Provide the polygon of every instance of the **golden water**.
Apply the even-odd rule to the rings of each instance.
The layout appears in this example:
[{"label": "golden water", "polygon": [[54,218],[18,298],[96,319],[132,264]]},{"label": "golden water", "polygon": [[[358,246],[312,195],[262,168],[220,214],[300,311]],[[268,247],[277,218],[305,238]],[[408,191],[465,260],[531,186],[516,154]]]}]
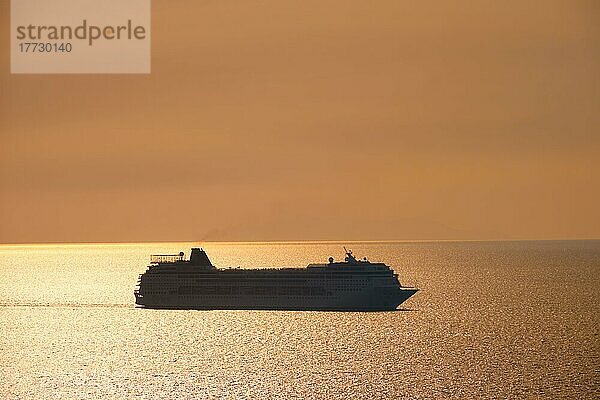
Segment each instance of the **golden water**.
[{"label": "golden water", "polygon": [[[404,285],[417,285],[423,289],[394,312],[363,313],[248,311],[172,311],[135,309],[133,293],[138,274],[144,272],[150,253],[188,252],[193,243],[167,244],[0,246],[0,398],[15,399],[156,398],[359,398],[598,398],[600,394],[600,241],[570,242],[351,243],[354,253],[393,266]],[[342,258],[341,243],[269,243],[223,244],[210,243],[202,245],[218,267],[303,266],[311,262],[325,262],[330,255]]]}]

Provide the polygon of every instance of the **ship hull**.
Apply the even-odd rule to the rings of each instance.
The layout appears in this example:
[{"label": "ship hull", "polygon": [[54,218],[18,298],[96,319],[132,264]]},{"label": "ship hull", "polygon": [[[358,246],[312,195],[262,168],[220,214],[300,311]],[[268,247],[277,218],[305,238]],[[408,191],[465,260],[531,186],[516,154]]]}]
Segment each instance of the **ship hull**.
[{"label": "ship hull", "polygon": [[314,296],[302,299],[291,296],[266,296],[244,295],[218,296],[188,295],[144,295],[136,294],[136,305],[143,308],[158,309],[184,309],[207,310],[282,310],[305,311],[385,311],[396,310],[398,306],[417,292],[417,288],[372,288],[371,290],[351,295]]}]

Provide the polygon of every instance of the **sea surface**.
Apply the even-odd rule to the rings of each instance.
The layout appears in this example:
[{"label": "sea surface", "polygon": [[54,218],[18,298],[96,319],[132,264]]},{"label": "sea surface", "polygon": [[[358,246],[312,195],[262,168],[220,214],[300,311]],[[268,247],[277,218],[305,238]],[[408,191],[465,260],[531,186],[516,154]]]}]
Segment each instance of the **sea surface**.
[{"label": "sea surface", "polygon": [[[0,399],[157,399],[246,398],[259,399],[310,398],[318,399],[473,398],[539,398],[600,399],[600,241],[531,242],[201,243],[0,246]],[[138,276],[145,270],[150,254],[186,251],[202,244],[217,267],[303,266],[313,262],[326,262],[328,257],[343,258],[342,244],[348,245],[357,256],[387,263],[395,269],[404,285],[416,285],[422,290],[393,312],[179,311],[135,309],[133,293]]]}]

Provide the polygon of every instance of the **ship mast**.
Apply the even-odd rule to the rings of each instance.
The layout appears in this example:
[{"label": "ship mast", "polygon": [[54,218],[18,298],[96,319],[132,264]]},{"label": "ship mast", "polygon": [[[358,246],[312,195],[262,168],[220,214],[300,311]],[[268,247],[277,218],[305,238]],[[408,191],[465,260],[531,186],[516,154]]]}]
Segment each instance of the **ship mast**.
[{"label": "ship mast", "polygon": [[346,254],[345,261],[349,263],[357,263],[357,261],[355,257],[353,256],[352,251],[353,250],[347,250],[345,246],[343,246],[344,250]]}]

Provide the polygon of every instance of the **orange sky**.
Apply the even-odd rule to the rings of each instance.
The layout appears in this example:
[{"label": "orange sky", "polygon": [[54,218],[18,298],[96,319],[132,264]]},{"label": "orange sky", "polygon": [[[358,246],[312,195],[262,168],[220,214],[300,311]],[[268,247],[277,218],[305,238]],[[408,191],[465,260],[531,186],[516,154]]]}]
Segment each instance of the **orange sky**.
[{"label": "orange sky", "polygon": [[8,0],[0,0],[0,243],[31,242],[335,239],[527,239],[600,238],[600,3],[596,1],[415,2],[401,1],[152,1],[152,75],[10,75]]}]

